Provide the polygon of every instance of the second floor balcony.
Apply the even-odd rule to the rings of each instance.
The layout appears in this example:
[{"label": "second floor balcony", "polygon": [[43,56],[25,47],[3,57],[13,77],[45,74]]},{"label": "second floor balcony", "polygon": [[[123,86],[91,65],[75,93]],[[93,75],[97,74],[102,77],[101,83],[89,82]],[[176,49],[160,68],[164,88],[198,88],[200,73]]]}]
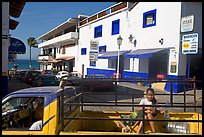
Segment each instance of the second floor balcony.
[{"label": "second floor balcony", "polygon": [[65,34],[54,38],[39,44],[38,47],[38,48],[42,48],[42,47],[51,45],[62,44],[69,43],[73,43],[77,42],[78,38],[78,33],[76,32],[70,32]]},{"label": "second floor balcony", "polygon": [[43,55],[39,55],[38,58],[40,60],[44,60],[42,59],[46,60],[50,60],[54,58],[53,57],[52,54],[41,54]]}]

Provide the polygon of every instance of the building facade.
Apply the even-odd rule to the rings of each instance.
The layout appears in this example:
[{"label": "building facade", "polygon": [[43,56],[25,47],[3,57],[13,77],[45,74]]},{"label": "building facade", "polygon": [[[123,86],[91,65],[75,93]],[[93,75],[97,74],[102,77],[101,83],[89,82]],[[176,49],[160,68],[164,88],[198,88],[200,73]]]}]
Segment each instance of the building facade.
[{"label": "building facade", "polygon": [[[192,15],[198,20],[194,20],[194,25],[198,24],[193,30],[187,33],[198,32],[200,37],[202,35],[200,30],[195,30],[195,28],[203,28],[199,22],[199,11],[202,11],[201,7],[201,3],[195,3],[191,5],[191,9],[197,9],[193,12],[189,12],[187,6],[190,6],[190,4],[182,2],[141,2],[137,3],[127,2],[121,2],[97,13],[79,23],[79,48],[81,52],[78,62],[78,71],[86,73],[84,75],[93,74],[104,74],[108,77],[110,77],[117,72],[117,56],[118,48],[117,39],[120,35],[123,40],[120,46],[120,64],[119,71],[121,74],[122,78],[156,78],[161,75],[166,78],[173,78],[177,79],[182,78],[188,78],[187,72],[189,73],[187,62],[187,54],[182,54],[182,34],[180,30],[181,28],[181,19],[183,16],[185,10],[185,15]],[[176,92],[183,91],[183,84],[175,83],[173,85],[173,91]],[[170,90],[169,83],[165,83],[163,88],[168,91]],[[93,44],[94,41],[97,45],[97,50],[92,50]],[[91,56],[95,53],[98,59],[93,60]],[[199,53],[202,47],[202,42],[199,40]],[[202,54],[195,53],[196,58]],[[102,13],[104,16],[100,16]],[[88,34],[90,35],[83,35]]]},{"label": "building facade", "polygon": [[39,37],[38,40],[42,40],[42,43],[41,43],[37,46],[41,49],[39,57],[40,67],[41,70],[52,70],[50,69],[59,70],[66,70],[70,72],[74,71],[75,64],[75,60],[76,56],[78,53],[77,45],[78,41],[78,33],[77,26],[79,21],[85,18],[86,17],[81,15],[79,18],[70,18],[65,22],[56,27],[55,28]]},{"label": "building facade", "polygon": [[[68,41],[62,39],[57,42],[53,41],[64,35],[58,36],[54,29],[40,37],[41,40],[47,40],[39,45],[42,50],[42,54],[56,53],[53,58],[39,57],[45,66],[45,61],[57,61],[51,64],[53,65],[45,69],[56,68],[59,70],[60,63],[64,64],[64,59],[61,57],[67,56],[74,59],[73,64],[68,67],[68,62],[63,65],[65,70],[72,71],[78,71],[84,76],[91,74],[104,74],[109,78],[114,76],[118,68],[122,78],[171,78],[175,79],[184,78],[189,78],[195,75],[195,67],[193,66],[194,60],[202,58],[202,24],[201,20],[202,16],[202,4],[199,2],[187,3],[189,2],[120,2],[114,5],[83,19],[78,20],[76,27],[78,37],[75,37],[74,46],[70,47],[65,50],[64,56],[60,53],[64,45],[69,45]],[[189,37],[192,35],[199,37],[198,41],[194,41],[194,50],[187,50],[190,46],[185,47],[185,37]],[[173,83],[173,92],[178,92],[183,91],[186,86],[180,83]],[[168,82],[162,85],[163,90],[170,91],[170,86]],[[119,36],[122,37],[122,44],[118,45],[117,40]],[[198,71],[202,70],[200,69],[201,63],[197,62]],[[118,58],[118,51],[119,53],[119,61]]]}]

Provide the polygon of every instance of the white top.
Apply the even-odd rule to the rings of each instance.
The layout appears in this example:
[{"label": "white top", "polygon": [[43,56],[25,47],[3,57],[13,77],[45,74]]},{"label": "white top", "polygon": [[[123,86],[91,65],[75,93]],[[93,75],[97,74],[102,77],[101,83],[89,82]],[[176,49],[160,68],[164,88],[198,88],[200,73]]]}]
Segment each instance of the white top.
[{"label": "white top", "polygon": [[33,124],[30,128],[29,130],[42,130],[42,120],[38,120],[40,121],[37,121],[34,123]]},{"label": "white top", "polygon": [[145,98],[141,100],[139,104],[140,105],[152,105],[152,102],[147,100],[146,98]]}]

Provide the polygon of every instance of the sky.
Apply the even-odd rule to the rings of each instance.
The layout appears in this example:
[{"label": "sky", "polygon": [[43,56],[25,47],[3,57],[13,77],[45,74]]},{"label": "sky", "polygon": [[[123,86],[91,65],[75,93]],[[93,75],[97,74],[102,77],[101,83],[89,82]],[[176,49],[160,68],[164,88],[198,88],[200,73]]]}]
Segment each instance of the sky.
[{"label": "sky", "polygon": [[[11,36],[19,39],[25,43],[26,47],[26,54],[17,54],[17,59],[29,59],[30,55],[30,48],[27,43],[27,40],[29,37],[33,37],[37,39],[39,37],[54,28],[63,23],[68,19],[73,17],[74,18],[78,17],[78,15],[87,15],[89,16],[94,14],[115,4],[117,3],[115,2],[26,2],[26,3],[19,18],[11,18],[19,22],[19,23],[15,30],[10,30],[10,32]],[[32,60],[38,60],[38,55],[40,54],[40,50],[37,48],[32,48],[31,54]]]}]

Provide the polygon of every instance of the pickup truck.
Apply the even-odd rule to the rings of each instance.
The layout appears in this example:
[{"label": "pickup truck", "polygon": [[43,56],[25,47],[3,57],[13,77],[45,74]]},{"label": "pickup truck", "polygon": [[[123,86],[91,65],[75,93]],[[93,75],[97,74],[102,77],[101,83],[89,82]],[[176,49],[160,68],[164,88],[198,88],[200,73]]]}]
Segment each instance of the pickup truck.
[{"label": "pickup truck", "polygon": [[[48,87],[39,87],[23,89],[13,92],[4,97],[2,101],[2,134],[5,135],[117,135],[136,134],[138,126],[136,125],[130,127],[131,131],[130,133],[125,133],[122,128],[117,128],[117,121],[120,120],[120,115],[129,114],[131,112],[121,111],[98,111],[84,110],[82,106],[83,106],[83,93],[77,91],[76,87],[70,86],[66,86],[62,89],[57,86],[50,86]],[[155,122],[158,129],[157,133],[168,134],[179,134],[178,132],[185,134],[191,134],[193,135],[202,134],[202,115],[195,112],[169,112],[169,120],[187,120],[185,126],[177,125],[172,125],[174,130],[177,128],[176,132],[169,131],[167,127],[170,126],[167,121],[157,121]],[[43,124],[41,130],[29,130],[30,126],[36,121],[35,117],[37,105],[42,104],[43,102],[44,109],[42,113],[42,118]],[[145,123],[144,134],[151,134],[150,128],[147,123]],[[161,119],[166,120],[166,118],[161,114],[157,115],[157,119]],[[200,122],[192,122],[189,120],[200,120]],[[182,131],[178,128],[182,127]]]}]

